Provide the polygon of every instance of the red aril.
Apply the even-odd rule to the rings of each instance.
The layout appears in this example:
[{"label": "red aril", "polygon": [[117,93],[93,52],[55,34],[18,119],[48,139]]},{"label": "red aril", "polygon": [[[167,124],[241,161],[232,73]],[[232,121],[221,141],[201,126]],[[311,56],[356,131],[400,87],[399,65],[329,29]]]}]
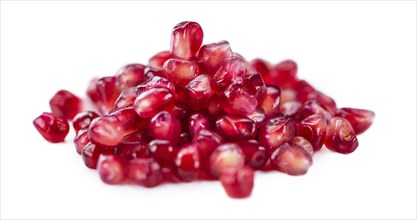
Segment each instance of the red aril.
[{"label": "red aril", "polygon": [[227,58],[231,57],[233,53],[232,52],[228,41],[221,41],[219,42],[203,45],[200,49],[198,55],[198,63],[203,73],[206,73],[212,76],[216,73],[220,66],[223,61]]},{"label": "red aril", "polygon": [[83,111],[83,101],[78,97],[72,93],[66,90],[60,90],[51,98],[49,102],[52,113],[56,116],[59,117],[66,119],[73,119],[79,112]]},{"label": "red aril", "polygon": [[122,182],[125,178],[125,161],[123,161],[123,159],[113,155],[100,155],[98,161],[97,169],[99,174],[102,181],[108,184],[118,184]]},{"label": "red aril", "polygon": [[312,164],[312,157],[306,150],[299,146],[295,145],[292,146],[287,143],[285,143],[279,147],[272,153],[270,158],[272,166],[277,170],[286,173],[290,175],[304,175]]},{"label": "red aril", "polygon": [[185,21],[178,24],[173,28],[171,38],[171,54],[175,57],[185,59],[187,60],[195,56],[199,49],[202,43],[203,39],[203,31],[199,24],[195,22]]},{"label": "red aril", "polygon": [[327,148],[338,153],[347,154],[351,153],[356,150],[359,144],[354,131],[349,121],[343,118],[339,117],[333,117],[329,122],[327,127],[325,140],[324,142]]},{"label": "red aril", "polygon": [[254,172],[251,168],[247,167],[243,167],[243,168],[228,170],[222,173],[219,178],[222,185],[228,195],[229,196],[233,198],[245,198],[250,196],[251,195],[254,184]]},{"label": "red aril", "polygon": [[128,88],[137,86],[138,84],[142,83],[145,79],[145,68],[147,67],[141,64],[129,64],[119,69],[116,75],[116,87],[121,91]]},{"label": "red aril", "polygon": [[363,109],[349,108],[342,108],[337,110],[336,116],[341,117],[342,117],[348,120],[352,126],[356,134],[357,135],[362,133],[365,131],[372,125],[375,114],[374,112],[367,110]]},{"label": "red aril", "polygon": [[219,146],[214,150],[210,156],[207,161],[207,167],[210,173],[213,177],[218,178],[222,173],[231,169],[238,169],[243,167],[245,163],[245,157],[241,149],[237,144],[233,143],[224,143]]},{"label": "red aril", "polygon": [[69,125],[67,121],[61,118],[54,116],[53,114],[44,112],[32,122],[35,127],[45,140],[46,140],[53,143],[64,142],[65,138],[67,135],[69,131]]}]

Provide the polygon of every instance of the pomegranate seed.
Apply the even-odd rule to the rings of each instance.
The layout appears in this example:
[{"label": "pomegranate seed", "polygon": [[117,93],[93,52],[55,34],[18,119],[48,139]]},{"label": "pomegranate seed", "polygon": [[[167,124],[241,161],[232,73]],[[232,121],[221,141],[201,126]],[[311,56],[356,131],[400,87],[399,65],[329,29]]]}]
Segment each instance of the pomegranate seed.
[{"label": "pomegranate seed", "polygon": [[187,84],[184,90],[184,97],[188,104],[191,109],[197,111],[206,108],[210,99],[213,95],[214,93],[212,89],[210,84],[211,80],[211,77],[205,74],[201,74],[195,78]]},{"label": "pomegranate seed", "polygon": [[173,143],[179,142],[178,141],[180,136],[181,130],[181,124],[179,120],[171,115],[171,114],[165,111],[163,111],[155,115],[151,120],[151,121],[149,129],[150,133],[155,139],[159,139],[168,140]]},{"label": "pomegranate seed", "polygon": [[83,110],[83,103],[81,99],[72,93],[66,90],[59,90],[50,100],[50,102],[49,102],[52,113],[58,117],[60,117],[66,119],[73,119],[77,114]]},{"label": "pomegranate seed", "polygon": [[177,169],[177,174],[180,179],[186,182],[189,182],[194,180],[198,177],[200,168],[201,166],[201,157],[198,146],[194,143],[190,143],[183,146],[179,149],[176,157],[174,161]]},{"label": "pomegranate seed", "polygon": [[293,88],[296,83],[297,79],[296,75],[297,73],[297,65],[294,61],[290,60],[284,60],[273,67],[271,73],[271,77],[272,83],[273,85],[285,88]]},{"label": "pomegranate seed", "polygon": [[145,81],[147,81],[151,79],[156,76],[166,78],[165,72],[162,71],[162,66],[163,62],[161,65],[161,68],[159,69],[154,68],[150,67],[149,66],[145,68]]},{"label": "pomegranate seed", "polygon": [[303,105],[303,104],[297,101],[289,101],[282,103],[280,106],[280,112],[283,116],[284,115],[292,117],[296,117],[299,113]]},{"label": "pomegranate seed", "polygon": [[213,76],[213,84],[215,92],[218,94],[223,91],[231,84],[235,82],[239,83],[242,82],[246,74],[246,70],[245,61],[238,57],[231,57],[226,59],[225,59],[220,66],[218,70]]},{"label": "pomegranate seed", "polygon": [[300,136],[294,136],[288,143],[292,146],[298,146],[302,148],[312,156],[314,152],[312,144],[307,140],[304,137]]},{"label": "pomegranate seed", "polygon": [[124,134],[123,124],[117,117],[113,116],[107,117],[100,117],[96,118],[92,121],[88,130],[88,136],[92,142],[102,145],[109,146],[115,146],[120,143],[123,138]]},{"label": "pomegranate seed", "polygon": [[246,116],[250,119],[255,123],[256,127],[257,128],[258,128],[265,124],[266,120],[266,118],[264,110],[259,106],[258,106],[252,114]]},{"label": "pomegranate seed", "polygon": [[90,124],[93,119],[99,117],[99,116],[96,112],[92,111],[85,111],[87,112],[82,112],[77,114],[74,118],[72,123],[75,131],[78,133],[79,130],[88,128]]},{"label": "pomegranate seed", "polygon": [[347,154],[351,153],[356,150],[359,144],[354,131],[349,121],[343,118],[339,117],[333,117],[329,122],[327,128],[325,140],[325,144],[327,148],[338,153]]},{"label": "pomegranate seed", "polygon": [[191,142],[191,137],[189,133],[188,132],[184,132],[180,134],[180,138],[178,142],[178,145],[181,146],[186,144],[190,142]]},{"label": "pomegranate seed", "polygon": [[227,116],[222,116],[216,120],[216,131],[221,135],[227,139],[230,140],[235,140],[252,138],[255,136],[256,128],[255,123],[251,120],[244,116],[238,115],[225,115]]},{"label": "pomegranate seed", "polygon": [[150,155],[162,166],[160,167],[172,168],[174,165],[174,160],[177,154],[177,148],[174,147],[169,141],[165,140],[161,140],[155,139],[149,143],[149,147]]},{"label": "pomegranate seed", "polygon": [[122,182],[125,178],[125,170],[124,172],[125,165],[121,158],[119,158],[113,155],[100,155],[98,161],[97,169],[99,174],[102,181],[108,184],[117,184]]},{"label": "pomegranate seed", "polygon": [[351,108],[342,108],[337,110],[336,116],[341,117],[342,117],[348,120],[352,126],[356,134],[357,135],[362,133],[365,131],[372,125],[375,114],[374,112],[368,110]]},{"label": "pomegranate seed", "polygon": [[122,141],[118,145],[114,147],[113,152],[113,154],[122,157],[126,160],[131,160],[137,158],[145,158],[149,156],[150,152],[148,151],[149,147],[146,141],[148,141],[141,134],[137,133],[129,135],[128,135],[124,137]]},{"label": "pomegranate seed", "polygon": [[143,118],[150,118],[154,116],[161,111],[172,111],[174,104],[174,95],[168,89],[159,87],[155,87],[145,91],[139,94],[134,103],[134,107],[138,115]]},{"label": "pomegranate seed", "polygon": [[165,73],[164,73],[167,77],[170,80],[174,82],[174,84],[180,87],[184,87],[192,80],[198,75],[200,74],[200,70],[198,65],[195,62],[184,60],[179,59],[171,58],[164,63],[162,68]]},{"label": "pomegranate seed", "polygon": [[249,91],[249,93],[253,95],[259,100],[266,94],[267,89],[265,84],[260,73],[254,73],[250,75],[246,77],[246,78],[244,81],[245,88]]},{"label": "pomegranate seed", "polygon": [[87,95],[90,100],[97,106],[99,102],[99,97],[97,91],[97,82],[99,78],[93,78],[89,83],[87,90]]},{"label": "pomegranate seed", "polygon": [[219,116],[224,114],[224,113],[220,105],[220,100],[219,96],[215,95],[213,95],[210,99],[208,103],[207,109],[209,113],[212,118],[218,118]]},{"label": "pomegranate seed", "polygon": [[288,89],[288,88],[286,89],[282,89],[281,92],[281,100],[280,100],[282,104],[287,103],[285,102],[290,102],[297,101],[297,91],[293,89]]},{"label": "pomegranate seed", "polygon": [[136,86],[141,83],[145,80],[145,68],[147,67],[141,64],[129,64],[119,69],[116,75],[116,84],[117,88],[121,91],[130,87],[132,87]]},{"label": "pomegranate seed", "polygon": [[200,67],[202,72],[209,74],[211,76],[213,76],[219,68],[222,62],[227,58],[231,57],[233,53],[232,52],[228,41],[221,41],[219,42],[204,45],[200,48],[198,56],[198,63]]},{"label": "pomegranate seed", "polygon": [[242,84],[231,84],[220,96],[220,102],[222,109],[226,112],[230,114],[236,114],[247,115],[252,114],[255,110],[258,104],[256,97],[252,95],[244,88]]},{"label": "pomegranate seed", "polygon": [[288,143],[284,143],[284,144],[275,150],[271,155],[271,165],[277,170],[286,173],[290,175],[304,175],[312,164],[312,157],[306,150],[301,147],[297,145],[290,146]]},{"label": "pomegranate seed", "polygon": [[124,107],[128,105],[133,105],[136,98],[136,93],[137,95],[136,89],[137,91],[136,87],[131,87],[122,91],[121,93],[115,102],[115,109]]},{"label": "pomegranate seed", "polygon": [[168,89],[175,97],[175,91],[176,91],[174,83],[167,79],[163,77],[159,76],[155,76],[153,77],[147,81],[137,86],[136,91],[137,91],[137,95],[139,95],[143,92],[148,90],[152,88],[155,88],[160,87]]},{"label": "pomegranate seed", "polygon": [[297,130],[297,135],[303,137],[310,142],[314,150],[315,151],[319,151],[322,147],[326,133],[327,121],[322,115],[315,114],[306,118],[301,121],[301,124]]},{"label": "pomegranate seed", "polygon": [[168,51],[163,51],[159,52],[150,58],[148,62],[148,66],[154,69],[161,70],[163,65],[168,59],[173,58],[171,53]]},{"label": "pomegranate seed", "polygon": [[234,143],[224,143],[216,148],[212,153],[208,159],[208,163],[207,167],[209,170],[209,172],[213,177],[218,178],[220,174],[228,170],[233,169],[238,169],[243,167],[245,163],[245,157],[242,151],[238,145]]},{"label": "pomegranate seed", "polygon": [[267,86],[266,94],[260,99],[259,104],[263,109],[265,111],[265,115],[267,119],[271,118],[278,114],[280,109],[280,95],[281,93],[279,88],[277,87],[271,86]]},{"label": "pomegranate seed", "polygon": [[64,142],[65,138],[69,132],[69,125],[67,121],[61,118],[54,116],[53,114],[44,112],[32,122],[35,127],[45,140],[46,140],[53,143]]},{"label": "pomegranate seed", "polygon": [[309,94],[315,91],[315,88],[307,82],[304,80],[299,80],[301,81],[297,81],[294,87],[294,88],[297,92],[297,100],[303,103],[306,101]]},{"label": "pomegranate seed", "polygon": [[210,129],[212,126],[212,124],[208,115],[206,112],[196,112],[192,114],[191,114],[189,118],[189,131],[192,137],[196,134],[201,130],[206,129]]},{"label": "pomegranate seed", "polygon": [[186,121],[188,119],[189,115],[189,113],[188,106],[181,102],[176,101],[172,112],[172,115],[178,119],[182,121]]},{"label": "pomegranate seed", "polygon": [[247,167],[243,167],[243,168],[228,170],[221,174],[219,179],[220,179],[222,185],[228,195],[229,196],[233,198],[245,198],[250,196],[251,195],[254,184],[254,172],[251,168]]},{"label": "pomegranate seed", "polygon": [[281,117],[276,117],[267,121],[265,125],[260,128],[258,136],[258,141],[264,146],[268,147],[272,150],[278,147],[284,143],[292,139],[295,135],[296,130],[296,126],[294,121],[291,117],[283,116],[279,116]]},{"label": "pomegranate seed", "polygon": [[249,72],[254,73],[259,73],[262,77],[262,78],[266,85],[272,85],[271,74],[271,64],[264,60],[260,59],[253,59],[249,64]]},{"label": "pomegranate seed", "polygon": [[199,24],[195,22],[185,21],[178,24],[173,28],[171,38],[171,52],[174,57],[182,58],[187,60],[195,56],[199,49],[202,43],[203,39],[203,31]]},{"label": "pomegranate seed", "polygon": [[89,142],[84,148],[81,155],[85,165],[89,168],[94,169],[96,170],[99,157],[102,154],[107,155],[112,154],[112,152],[111,148],[104,146],[92,143],[93,142]]},{"label": "pomegranate seed", "polygon": [[99,111],[103,114],[107,114],[109,111],[113,109],[115,102],[117,99],[120,93],[116,85],[116,79],[115,75],[110,77],[103,77],[99,79],[98,79],[96,87],[97,91],[98,101],[98,107]]},{"label": "pomegranate seed", "polygon": [[122,124],[123,126],[124,135],[133,133],[137,131],[142,128],[144,128],[148,125],[149,121],[147,119],[143,119],[139,117],[132,105],[130,105],[120,108],[113,112],[108,115],[116,117]]},{"label": "pomegranate seed", "polygon": [[141,185],[147,187],[154,187],[162,183],[163,179],[163,176],[160,165],[152,158],[135,158],[137,159],[130,160],[127,166],[127,173],[130,180],[139,185]]},{"label": "pomegranate seed", "polygon": [[299,115],[301,119],[304,119],[311,115],[316,114],[322,115],[323,116],[328,120],[332,119],[332,115],[320,105],[317,101],[313,100],[307,100],[303,105],[300,110]]},{"label": "pomegranate seed", "polygon": [[199,130],[201,131],[197,132],[192,141],[193,143],[197,143],[197,145],[200,150],[202,158],[204,159],[208,158],[211,153],[212,153],[214,149],[222,143],[223,143],[223,139],[221,136],[214,132],[209,130]]},{"label": "pomegranate seed", "polygon": [[88,129],[81,129],[77,134],[75,138],[74,139],[74,144],[76,148],[77,153],[80,154],[81,154],[83,150],[90,141],[90,139],[88,137]]},{"label": "pomegranate seed", "polygon": [[307,100],[315,100],[326,110],[333,116],[336,114],[337,109],[336,104],[334,100],[328,96],[318,91],[313,91],[315,92],[311,92],[307,97]]},{"label": "pomegranate seed", "polygon": [[269,158],[269,154],[265,147],[261,145],[258,141],[254,140],[246,140],[242,141],[239,141],[238,143],[242,151],[245,156],[245,164],[251,167],[256,169],[261,167],[266,164]]}]

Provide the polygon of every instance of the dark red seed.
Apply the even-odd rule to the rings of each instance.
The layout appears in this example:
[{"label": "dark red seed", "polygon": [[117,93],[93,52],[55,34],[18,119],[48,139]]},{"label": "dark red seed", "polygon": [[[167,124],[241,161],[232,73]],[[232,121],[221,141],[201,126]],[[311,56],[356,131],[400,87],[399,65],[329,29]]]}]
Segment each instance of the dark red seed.
[{"label": "dark red seed", "polygon": [[129,105],[133,105],[136,98],[137,90],[136,92],[137,88],[135,87],[131,87],[122,91],[121,93],[115,102],[115,107],[116,109],[119,108]]},{"label": "dark red seed", "polygon": [[365,131],[372,125],[375,114],[374,112],[367,110],[363,109],[347,108],[342,108],[337,110],[336,116],[341,117],[342,117],[348,120],[352,126],[354,130],[357,135],[362,133]]},{"label": "dark red seed", "polygon": [[180,137],[181,129],[181,124],[179,120],[171,115],[171,114],[165,111],[161,111],[163,112],[160,112],[152,118],[150,123],[149,130],[151,135],[156,139],[160,139],[167,140],[173,143],[177,143]]},{"label": "dark red seed", "polygon": [[135,133],[135,134],[128,135],[124,137],[122,141],[118,145],[114,147],[113,152],[113,154],[122,157],[126,160],[131,160],[137,158],[144,158],[148,157],[150,153],[149,151],[149,147],[147,143],[147,138],[142,136],[144,135],[139,133]]},{"label": "dark red seed", "polygon": [[191,143],[183,146],[179,149],[177,155],[175,159],[175,164],[178,177],[183,181],[188,182],[195,180],[198,177],[202,161],[198,146],[196,145],[199,145],[195,143]]},{"label": "dark red seed", "polygon": [[219,116],[224,114],[224,112],[221,107],[220,103],[220,99],[219,96],[215,95],[213,95],[210,99],[208,103],[207,109],[211,117],[215,119],[219,117]]},{"label": "dark red seed", "polygon": [[176,85],[183,88],[184,87],[192,80],[198,75],[200,74],[200,70],[198,65],[195,62],[191,61],[173,58],[171,58],[165,62],[162,68],[164,72],[164,75]]},{"label": "dark red seed", "polygon": [[88,136],[92,142],[102,145],[109,146],[115,146],[120,143],[124,136],[125,132],[123,128],[123,124],[117,117],[113,116],[109,116],[107,117],[99,117],[94,119],[91,123],[88,130]]},{"label": "dark red seed", "polygon": [[332,115],[325,109],[320,105],[320,103],[314,100],[309,100],[304,103],[299,112],[299,115],[300,119],[304,119],[310,116],[310,115],[317,114],[324,116],[327,120],[330,120],[332,117]]},{"label": "dark red seed", "polygon": [[310,142],[314,150],[315,151],[319,151],[322,147],[326,133],[327,124],[327,120],[321,115],[318,114],[314,114],[302,120],[300,125],[297,130],[297,135],[303,137]]},{"label": "dark red seed", "polygon": [[260,73],[261,76],[266,85],[272,85],[271,72],[271,64],[264,60],[260,59],[253,59],[249,64],[249,72],[252,73]]},{"label": "dark red seed", "polygon": [[203,31],[199,24],[195,22],[185,21],[178,24],[173,28],[171,38],[171,54],[175,57],[181,58],[187,60],[195,56],[199,49],[202,43],[203,39]]},{"label": "dark red seed", "polygon": [[163,65],[165,61],[171,58],[172,58],[172,53],[171,55],[170,51],[163,51],[159,52],[150,58],[148,62],[148,66],[155,69],[161,70]]},{"label": "dark red seed", "polygon": [[220,103],[223,110],[229,114],[236,114],[247,115],[252,114],[255,110],[258,104],[256,97],[252,95],[246,90],[242,84],[232,83],[220,96]]},{"label": "dark red seed", "polygon": [[258,128],[265,124],[266,120],[266,118],[264,110],[259,106],[258,106],[252,114],[246,116],[250,119],[255,123],[256,127],[257,128]]},{"label": "dark red seed", "polygon": [[239,141],[238,144],[240,147],[242,151],[245,156],[245,164],[253,168],[257,169],[265,165],[269,158],[269,154],[266,148],[259,143],[258,141],[254,140],[246,140],[242,141]]},{"label": "dark red seed", "polygon": [[177,154],[178,149],[170,142],[166,140],[161,140],[155,139],[149,143],[149,149],[150,155],[162,166],[160,167],[169,168],[173,168],[174,166],[174,160]]},{"label": "dark red seed", "polygon": [[198,55],[198,63],[200,67],[202,72],[205,73],[210,74],[208,75],[213,76],[219,68],[222,62],[227,58],[231,57],[233,53],[232,52],[228,41],[221,41],[219,42],[203,45],[200,49]]},{"label": "dark red seed", "polygon": [[137,86],[136,91],[137,91],[137,95],[139,95],[143,92],[148,90],[152,88],[162,87],[168,89],[175,97],[175,93],[176,89],[174,83],[167,79],[163,77],[159,76],[153,76],[152,78],[145,82]]},{"label": "dark red seed", "polygon": [[184,98],[187,102],[189,107],[193,110],[201,110],[207,107],[208,103],[210,99],[213,95],[214,94],[213,90],[211,86],[211,78],[210,76],[205,74],[201,74],[195,78],[187,84],[184,90]]},{"label": "dark red seed", "polygon": [[216,131],[225,138],[229,140],[234,141],[242,139],[246,139],[253,138],[255,135],[256,130],[256,126],[254,122],[248,118],[244,116],[238,115],[227,115],[219,117],[216,121],[215,125],[216,127]]},{"label": "dark red seed", "polygon": [[194,135],[198,133],[199,131],[204,129],[208,130],[212,128],[212,124],[213,124],[209,117],[209,116],[206,112],[202,111],[203,112],[196,112],[190,115],[189,118],[189,131],[191,136],[194,137]]},{"label": "dark red seed", "polygon": [[67,121],[61,118],[54,116],[53,114],[44,112],[32,122],[35,127],[45,140],[46,140],[53,143],[64,142],[65,138],[69,132],[69,125]]},{"label": "dark red seed", "polygon": [[174,95],[168,89],[160,87],[156,87],[145,91],[139,94],[135,101],[134,106],[135,110],[140,117],[145,118],[150,118],[154,116],[161,111],[172,111],[174,107],[175,100],[174,99]]},{"label": "dark red seed", "polygon": [[242,151],[238,145],[234,143],[224,143],[216,148],[212,153],[207,161],[207,167],[210,173],[214,178],[218,178],[222,173],[227,171],[231,169],[238,169],[243,167],[245,163],[245,157]]},{"label": "dark red seed", "polygon": [[335,101],[330,97],[318,91],[313,91],[315,92],[311,92],[307,97],[307,100],[315,100],[326,110],[333,116],[336,114],[337,109]]},{"label": "dark red seed", "polygon": [[267,86],[266,94],[262,97],[260,98],[259,105],[264,111],[267,119],[271,118],[275,116],[279,113],[280,109],[280,97],[281,93],[279,88],[277,87],[271,86]]},{"label": "dark red seed", "polygon": [[87,112],[82,112],[77,114],[74,118],[72,123],[73,125],[74,130],[78,133],[79,130],[88,128],[93,119],[99,117],[99,116],[96,112],[92,111],[85,111]]},{"label": "dark red seed", "polygon": [[115,75],[110,77],[103,77],[98,79],[97,82],[96,86],[98,101],[97,103],[99,112],[103,114],[107,114],[111,110],[113,109],[116,101],[120,93],[120,92],[116,85],[116,79]]},{"label": "dark red seed", "polygon": [[90,139],[88,137],[88,129],[83,129],[79,131],[74,139],[74,144],[76,148],[77,153],[80,154],[81,154],[83,150],[90,141]]},{"label": "dark red seed", "polygon": [[287,143],[285,143],[274,151],[271,155],[271,165],[277,170],[286,173],[290,175],[304,175],[312,164],[312,157],[306,150],[299,146],[295,145],[291,146]]},{"label": "dark red seed", "polygon": [[229,197],[234,198],[245,198],[250,196],[251,195],[254,184],[254,172],[251,168],[247,167],[243,167],[243,168],[228,170],[224,172],[220,175],[220,180],[222,185]]},{"label": "dark red seed", "polygon": [[297,81],[293,89],[295,89],[297,92],[297,100],[303,103],[306,101],[307,101],[307,96],[311,93],[315,91],[315,88],[310,84],[304,80],[300,80],[298,81]]},{"label": "dark red seed", "polygon": [[296,130],[296,126],[294,120],[290,117],[284,116],[280,116],[274,118],[267,121],[265,125],[260,128],[258,136],[258,140],[263,146],[267,147],[271,150],[277,148],[284,143],[290,140],[295,136]]},{"label": "dark red seed", "polygon": [[163,179],[163,176],[160,165],[152,158],[137,158],[130,161],[129,162],[127,166],[127,173],[130,180],[139,185],[141,185],[147,187],[154,187],[162,183]]},{"label": "dark red seed", "polygon": [[148,127],[149,121],[150,120],[141,118],[136,112],[132,104],[124,107],[120,108],[113,112],[108,115],[116,117],[122,124],[123,126],[124,135],[130,134],[135,132],[142,128]]},{"label": "dark red seed", "polygon": [[94,169],[96,170],[99,157],[102,153],[104,155],[108,155],[112,154],[112,149],[109,147],[104,146],[90,142],[84,148],[81,155],[85,165],[89,168]]},{"label": "dark red seed", "polygon": [[296,75],[297,73],[297,64],[292,60],[284,60],[273,67],[271,71],[271,76],[272,84],[283,88],[293,88],[296,83],[297,79]]},{"label": "dark red seed", "polygon": [[214,132],[209,130],[200,130],[194,137],[192,141],[193,143],[197,143],[199,145],[197,145],[200,150],[202,158],[204,159],[208,158],[213,151],[216,147],[223,143],[223,139],[221,136]]},{"label": "dark red seed", "polygon": [[56,116],[59,117],[66,119],[73,119],[79,112],[83,111],[83,103],[81,99],[77,96],[70,92],[66,90],[59,90],[50,100],[49,102],[52,113]]},{"label": "dark red seed", "polygon": [[352,127],[349,121],[343,118],[339,117],[334,117],[329,121],[326,132],[325,143],[326,147],[331,150],[339,153],[346,154],[351,153],[356,150],[359,144],[355,132]]},{"label": "dark red seed", "polygon": [[253,95],[259,100],[266,94],[266,85],[263,80],[261,74],[257,73],[252,73],[252,74],[246,77],[244,81],[245,88]]},{"label": "dark red seed", "polygon": [[218,70],[213,76],[213,88],[216,93],[219,94],[223,91],[231,84],[234,82],[238,83],[242,82],[246,74],[246,68],[245,61],[238,57],[231,57],[224,60]]},{"label": "dark red seed", "polygon": [[125,162],[121,159],[123,158],[118,158],[117,156],[111,155],[100,155],[98,160],[97,169],[100,177],[102,181],[108,184],[117,184],[122,182],[125,178]]},{"label": "dark red seed", "polygon": [[130,64],[125,66],[124,66],[119,69],[116,75],[116,85],[119,90],[122,91],[127,88],[134,87],[141,83],[145,80],[145,68],[147,67],[141,64]]}]

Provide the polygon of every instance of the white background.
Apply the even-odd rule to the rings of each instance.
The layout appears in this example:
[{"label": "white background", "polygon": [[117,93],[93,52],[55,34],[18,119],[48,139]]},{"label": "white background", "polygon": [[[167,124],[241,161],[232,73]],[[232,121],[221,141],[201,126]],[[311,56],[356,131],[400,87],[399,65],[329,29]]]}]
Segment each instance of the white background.
[{"label": "white background", "polygon": [[[1,218],[57,219],[62,218],[217,218],[347,218],[386,218],[391,219],[416,218],[416,2],[362,2],[356,1],[327,2],[129,2],[2,2],[1,10]],[[226,39],[231,43],[232,49],[249,59],[261,57],[275,63],[287,58],[295,59],[299,65],[299,76],[334,98],[340,107],[346,106],[370,109],[376,112],[375,123],[367,132],[359,136],[360,147],[350,155],[331,153],[325,150],[315,155],[314,164],[306,176],[294,177],[275,172],[269,173],[257,173],[253,194],[249,199],[235,200],[228,198],[218,182],[199,182],[162,186],[152,189],[135,186],[111,186],[103,184],[95,171],[87,169],[72,145],[73,132],[68,136],[65,144],[51,144],[42,139],[32,125],[32,120],[44,111],[49,111],[48,100],[58,89],[67,89],[83,97],[89,80],[94,76],[113,75],[121,65],[133,62],[146,63],[148,58],[155,53],[169,48],[170,32],[174,24],[184,20],[198,21],[203,28],[205,36],[204,42],[208,43]]]}]

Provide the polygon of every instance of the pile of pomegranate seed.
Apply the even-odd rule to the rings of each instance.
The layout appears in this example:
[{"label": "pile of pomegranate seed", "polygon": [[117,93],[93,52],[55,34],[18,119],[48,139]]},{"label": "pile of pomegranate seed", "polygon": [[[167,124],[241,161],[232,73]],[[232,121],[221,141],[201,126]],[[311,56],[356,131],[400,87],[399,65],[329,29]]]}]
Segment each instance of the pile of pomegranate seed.
[{"label": "pile of pomegranate seed", "polygon": [[83,100],[66,90],[58,91],[50,100],[51,113],[43,113],[33,121],[34,126],[47,141],[55,143],[64,141],[70,129],[67,121],[71,121],[76,134],[74,141],[75,147],[87,167],[97,170],[103,182],[110,184],[132,183],[151,188],[165,182],[188,182],[200,179],[209,180],[219,179],[229,197],[242,198],[250,196],[254,183],[254,170],[275,170],[291,175],[304,175],[313,163],[313,155],[322,148],[323,144],[332,151],[344,154],[352,153],[358,146],[357,135],[368,129],[373,121],[374,115],[373,111],[351,108],[338,108],[334,100],[316,89],[307,82],[297,78],[297,64],[289,59],[273,65],[259,58],[249,62],[233,51],[227,40],[203,45],[203,30],[197,22],[180,22],[172,30],[170,51],[162,51],[150,58],[147,65],[132,64],[122,67],[115,75],[92,79],[86,94],[96,109],[86,109]]}]

